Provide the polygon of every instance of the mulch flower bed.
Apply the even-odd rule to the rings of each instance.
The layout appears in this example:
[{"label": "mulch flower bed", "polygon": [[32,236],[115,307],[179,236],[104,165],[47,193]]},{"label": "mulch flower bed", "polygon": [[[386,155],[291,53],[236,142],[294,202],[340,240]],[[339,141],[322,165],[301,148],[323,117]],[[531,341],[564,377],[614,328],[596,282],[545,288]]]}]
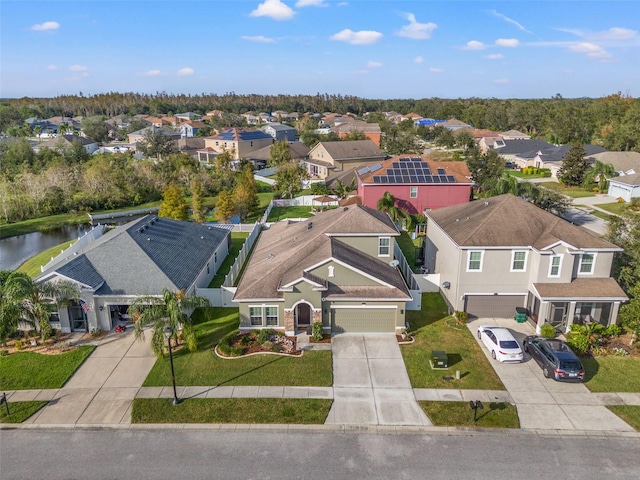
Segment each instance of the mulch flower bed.
[{"label": "mulch flower bed", "polygon": [[312,343],[331,343],[331,335],[329,334],[323,334],[322,339],[317,341],[311,336],[309,336],[309,342]]},{"label": "mulch flower bed", "polygon": [[269,334],[265,342],[259,343],[259,335],[254,332],[240,334],[233,339],[230,344],[232,348],[241,348],[242,352],[241,356],[246,355],[260,353],[275,353],[294,356],[298,356],[302,355],[302,351],[296,348],[296,337],[291,337],[275,333]]}]

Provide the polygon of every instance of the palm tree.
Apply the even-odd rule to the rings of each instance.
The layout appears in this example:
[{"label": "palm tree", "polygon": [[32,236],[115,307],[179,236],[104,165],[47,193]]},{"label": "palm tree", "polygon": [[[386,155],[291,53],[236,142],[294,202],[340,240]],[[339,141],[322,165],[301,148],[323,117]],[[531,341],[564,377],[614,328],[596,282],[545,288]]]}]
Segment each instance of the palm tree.
[{"label": "palm tree", "polygon": [[583,186],[587,188],[596,183],[600,192],[605,192],[608,188],[608,178],[617,176],[617,173],[613,165],[604,163],[596,160],[592,166],[585,172],[583,180]]},{"label": "palm tree", "polygon": [[135,335],[137,339],[144,339],[144,328],[149,325],[153,326],[151,345],[153,351],[158,357],[162,356],[165,340],[164,334],[166,326],[172,329],[172,339],[177,340],[178,331],[182,330],[182,336],[190,351],[195,351],[197,347],[195,333],[190,318],[185,312],[200,307],[206,307],[210,305],[209,299],[196,296],[187,297],[183,291],[174,292],[164,289],[161,297],[151,296],[139,297],[129,306],[129,311],[135,321]]},{"label": "palm tree", "polygon": [[354,177],[350,184],[344,184],[341,180],[337,180],[334,187],[332,189],[333,193],[341,199],[346,199],[350,194],[350,193],[356,189],[356,181]]},{"label": "palm tree", "polygon": [[410,225],[411,221],[411,217],[409,213],[403,210],[395,205],[395,199],[387,190],[377,202],[377,208],[378,210],[388,214],[391,219],[394,223],[405,222]]},{"label": "palm tree", "polygon": [[[52,307],[58,308],[80,298],[80,291],[76,284],[69,281],[51,281],[40,283],[36,282],[26,274],[21,272],[13,272],[7,277],[2,290],[2,298],[0,307],[3,319],[2,332],[13,327],[17,327],[18,322],[23,321],[33,326],[40,334],[42,341],[46,340],[51,335],[51,328],[49,321]],[[7,314],[11,318],[4,318]]]}]

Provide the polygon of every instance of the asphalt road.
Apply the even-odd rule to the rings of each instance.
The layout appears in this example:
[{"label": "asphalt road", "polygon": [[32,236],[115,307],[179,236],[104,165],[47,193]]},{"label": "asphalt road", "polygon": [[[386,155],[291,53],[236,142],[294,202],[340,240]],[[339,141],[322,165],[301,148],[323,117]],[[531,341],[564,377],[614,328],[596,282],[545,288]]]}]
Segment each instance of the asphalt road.
[{"label": "asphalt road", "polygon": [[195,429],[70,430],[34,429],[4,430],[0,432],[0,476],[3,480],[20,479],[137,479],[167,479],[190,478],[225,479],[445,479],[578,479],[637,479],[640,471],[640,438],[567,436],[539,436],[534,434],[465,432],[453,435],[317,432],[276,432],[264,431],[229,432]]}]

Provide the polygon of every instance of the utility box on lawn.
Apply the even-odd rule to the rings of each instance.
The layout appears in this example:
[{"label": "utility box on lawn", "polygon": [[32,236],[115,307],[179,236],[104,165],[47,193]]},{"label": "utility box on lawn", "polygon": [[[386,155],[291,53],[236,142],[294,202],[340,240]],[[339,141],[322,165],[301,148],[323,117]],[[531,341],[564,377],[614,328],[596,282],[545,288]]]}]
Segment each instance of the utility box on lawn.
[{"label": "utility box on lawn", "polygon": [[447,354],[443,351],[432,351],[431,356],[430,363],[432,369],[448,369],[448,359]]},{"label": "utility box on lawn", "polygon": [[526,321],[527,315],[527,309],[523,307],[516,307],[515,312],[514,318],[517,322],[518,323],[523,323]]}]

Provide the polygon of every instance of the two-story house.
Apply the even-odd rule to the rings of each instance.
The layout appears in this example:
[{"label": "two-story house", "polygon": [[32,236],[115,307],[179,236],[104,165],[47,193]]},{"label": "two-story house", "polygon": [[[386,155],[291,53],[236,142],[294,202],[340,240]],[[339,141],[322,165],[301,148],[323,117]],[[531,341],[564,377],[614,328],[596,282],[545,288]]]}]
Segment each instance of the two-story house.
[{"label": "two-story house", "polygon": [[471,174],[465,162],[438,162],[417,157],[394,157],[372,166],[362,167],[356,171],[357,187],[357,194],[361,199],[363,205],[373,208],[377,208],[377,203],[387,191],[393,196],[398,207],[411,214],[422,214],[426,210],[469,202],[473,183],[470,178]]},{"label": "two-story house", "polygon": [[259,130],[246,130],[242,128],[234,127],[223,131],[216,135],[205,138],[205,150],[198,151],[198,155],[203,154],[203,155],[214,156],[225,151],[232,152],[234,159],[238,160],[244,158],[251,152],[273,144],[274,140],[271,136]]},{"label": "two-story house", "polygon": [[452,310],[466,311],[472,317],[512,317],[516,307],[526,307],[537,329],[547,322],[566,331],[573,322],[593,321],[606,325],[615,323],[620,305],[627,300],[625,293],[611,276],[613,256],[620,248],[589,232],[510,194],[507,194],[427,212],[428,226],[425,244],[425,265],[433,273],[440,274],[441,290]]},{"label": "two-story house", "polygon": [[396,332],[405,327],[406,302],[411,300],[407,285],[394,260],[394,242],[399,233],[387,214],[365,207],[355,205],[323,212],[303,222],[279,222],[262,232],[238,285],[233,301],[239,302],[240,330],[271,328],[285,331],[289,335],[309,329],[314,322],[322,322],[324,332]]},{"label": "two-story house", "polygon": [[305,160],[305,167],[312,179],[326,179],[332,175],[332,172],[338,172],[345,171],[356,166],[375,163],[384,160],[386,156],[375,143],[367,139],[368,140],[340,141],[320,142],[311,149],[307,160]]},{"label": "two-story house", "polygon": [[295,128],[288,125],[283,124],[279,123],[270,123],[266,125],[260,129],[265,133],[269,134],[275,141],[279,141],[294,142],[297,140],[297,136]]}]

